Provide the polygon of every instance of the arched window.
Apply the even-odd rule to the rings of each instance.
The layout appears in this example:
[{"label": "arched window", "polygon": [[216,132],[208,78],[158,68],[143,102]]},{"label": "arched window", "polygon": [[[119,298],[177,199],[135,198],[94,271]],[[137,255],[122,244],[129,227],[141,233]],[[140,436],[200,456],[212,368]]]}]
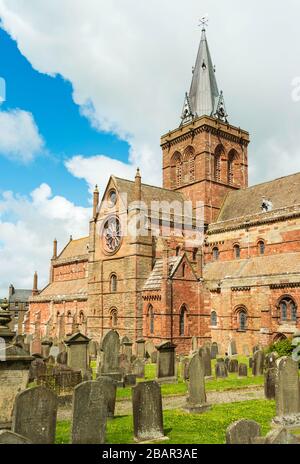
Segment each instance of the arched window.
[{"label": "arched window", "polygon": [[246,310],[243,309],[238,312],[238,320],[239,330],[244,331],[246,331],[247,327],[247,314]]},{"label": "arched window", "polygon": [[295,302],[291,297],[287,296],[281,299],[279,305],[280,315],[281,321],[285,322],[288,321],[297,322],[297,306]]},{"label": "arched window", "polygon": [[173,188],[181,186],[182,182],[182,158],[180,152],[175,152],[172,157],[171,162],[171,171],[172,169],[171,179]]},{"label": "arched window", "polygon": [[218,247],[214,247],[216,248],[213,248],[213,260],[216,261],[219,259],[219,251]]},{"label": "arched window", "polygon": [[236,151],[235,150],[231,150],[228,155],[228,180],[227,178],[228,182],[229,185],[233,185],[234,181],[234,162],[238,155]]},{"label": "arched window", "polygon": [[235,259],[240,259],[241,252],[240,247],[239,245],[235,245],[234,248],[234,255]]},{"label": "arched window", "polygon": [[192,156],[190,157],[189,166],[189,170],[190,180],[191,182],[195,181],[195,160],[194,156]]},{"label": "arched window", "polygon": [[221,180],[221,165],[222,155],[224,155],[224,149],[223,145],[219,145],[216,149],[214,155],[214,159],[213,164],[214,162],[213,171],[213,176],[214,180],[219,181]]},{"label": "arched window", "polygon": [[113,293],[117,292],[117,278],[116,274],[112,274],[110,278],[110,289],[111,293]]},{"label": "arched window", "polygon": [[110,311],[110,315],[111,327],[113,328],[117,327],[118,323],[118,313],[117,308],[116,310],[115,308]]},{"label": "arched window", "polygon": [[212,311],[211,316],[211,325],[212,327],[216,327],[217,325],[217,315],[216,311]]},{"label": "arched window", "polygon": [[148,326],[150,334],[154,334],[154,309],[152,305],[149,305],[148,310],[147,316],[148,318]]},{"label": "arched window", "polygon": [[180,312],[179,329],[180,336],[184,336],[185,334],[185,323],[186,315],[187,311],[185,305],[181,308]]},{"label": "arched window", "polygon": [[262,240],[260,240],[257,245],[258,249],[258,254],[260,255],[264,255],[265,253],[265,242]]},{"label": "arched window", "polygon": [[81,311],[79,315],[79,323],[82,324],[84,323],[84,313]]},{"label": "arched window", "polygon": [[72,313],[69,311],[67,314],[67,322],[68,324],[72,323]]}]

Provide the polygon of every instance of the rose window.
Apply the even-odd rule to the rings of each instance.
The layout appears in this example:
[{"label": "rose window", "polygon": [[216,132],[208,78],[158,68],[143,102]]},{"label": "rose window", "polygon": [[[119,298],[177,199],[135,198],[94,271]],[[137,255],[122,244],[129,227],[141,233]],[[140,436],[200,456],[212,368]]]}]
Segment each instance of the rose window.
[{"label": "rose window", "polygon": [[121,227],[118,218],[114,217],[112,217],[106,221],[103,232],[104,244],[105,249],[109,252],[111,253],[116,251],[120,246],[121,242]]}]

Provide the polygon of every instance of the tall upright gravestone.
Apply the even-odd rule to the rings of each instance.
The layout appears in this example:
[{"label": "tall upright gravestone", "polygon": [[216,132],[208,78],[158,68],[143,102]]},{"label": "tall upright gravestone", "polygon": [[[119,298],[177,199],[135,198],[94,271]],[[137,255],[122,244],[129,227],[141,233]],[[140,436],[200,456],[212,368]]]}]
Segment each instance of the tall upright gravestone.
[{"label": "tall upright gravestone", "polygon": [[72,434],[72,444],[104,444],[108,412],[107,399],[103,391],[103,387],[99,381],[88,381],[78,385],[74,390],[73,401]]},{"label": "tall upright gravestone", "polygon": [[58,398],[52,391],[44,387],[41,386],[28,389],[20,393],[16,398],[14,408],[12,426],[12,431],[27,438],[34,444],[54,444],[55,440],[56,423],[58,403]]},{"label": "tall upright gravestone", "polygon": [[103,376],[109,376],[115,380],[121,380],[122,375],[120,374],[119,362],[120,340],[119,335],[115,330],[111,330],[103,337],[100,348],[102,355],[101,363],[99,375]]},{"label": "tall upright gravestone", "polygon": [[148,382],[143,382],[132,388],[133,421],[134,423],[134,438],[136,442],[151,441],[157,441],[166,439],[163,428],[163,415],[161,390],[159,384],[153,380]]},{"label": "tall upright gravestone", "polygon": [[142,359],[142,361],[145,357],[145,340],[143,339],[138,339],[136,342],[136,354],[138,359]]},{"label": "tall upright gravestone", "polygon": [[281,423],[285,424],[286,419],[288,423],[299,423],[300,417],[300,401],[299,382],[298,363],[289,357],[282,357],[277,362],[277,368],[278,370],[276,378],[275,398],[276,402],[276,410],[277,416],[273,421],[276,423]]},{"label": "tall upright gravestone", "polygon": [[211,378],[210,377],[212,376],[211,357],[211,350],[209,345],[203,345],[205,346],[199,349],[199,354],[200,356],[203,360],[205,373],[205,377]]},{"label": "tall upright gravestone", "polygon": [[89,338],[79,332],[72,335],[65,340],[65,343],[67,347],[67,353],[68,365],[71,369],[76,370],[80,370],[84,376],[89,366],[88,351],[88,347],[90,340]]},{"label": "tall upright gravestone", "polygon": [[190,362],[189,367],[189,395],[187,399],[187,404],[185,408],[188,411],[192,413],[201,413],[205,411],[211,407],[208,405],[206,400],[205,383],[205,368],[203,359],[202,359],[197,352],[193,357]]},{"label": "tall upright gravestone", "polygon": [[96,381],[100,383],[104,397],[107,404],[107,414],[109,418],[113,418],[115,413],[116,398],[117,390],[117,382],[109,377],[98,377]]},{"label": "tall upright gravestone", "polygon": [[261,350],[256,350],[253,356],[253,361],[252,370],[253,376],[260,376],[264,374],[264,366],[265,356],[263,351]]},{"label": "tall upright gravestone", "polygon": [[172,383],[177,382],[176,363],[176,357],[175,353],[176,345],[170,342],[165,342],[158,346],[157,347],[158,354],[157,365],[157,381],[164,383]]},{"label": "tall upright gravestone", "polygon": [[18,345],[14,345],[12,341],[15,335],[8,327],[12,319],[8,310],[8,305],[5,301],[0,310],[0,429],[10,427],[12,418],[12,414],[15,398],[19,392],[26,389],[29,379],[29,372],[31,363],[33,359],[28,352]]}]

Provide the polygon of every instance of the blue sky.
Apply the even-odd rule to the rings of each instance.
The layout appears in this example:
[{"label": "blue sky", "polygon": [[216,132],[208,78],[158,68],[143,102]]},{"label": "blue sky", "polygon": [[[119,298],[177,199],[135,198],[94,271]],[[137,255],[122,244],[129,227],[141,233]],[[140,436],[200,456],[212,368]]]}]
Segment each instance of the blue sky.
[{"label": "blue sky", "polygon": [[4,31],[0,28],[0,76],[6,80],[6,102],[1,105],[0,110],[9,110],[18,108],[32,113],[41,135],[45,142],[45,151],[32,162],[26,164],[0,156],[0,170],[1,174],[0,193],[6,190],[12,190],[21,194],[27,194],[44,182],[51,185],[53,193],[62,195],[78,205],[87,206],[89,199],[86,181],[75,178],[64,166],[64,161],[77,154],[91,156],[102,153],[125,162],[128,158],[128,144],[114,135],[98,131],[93,128],[87,118],[81,116],[79,107],[75,104],[72,98],[72,84],[60,76],[52,77],[34,70],[32,66],[20,52],[15,41]]}]

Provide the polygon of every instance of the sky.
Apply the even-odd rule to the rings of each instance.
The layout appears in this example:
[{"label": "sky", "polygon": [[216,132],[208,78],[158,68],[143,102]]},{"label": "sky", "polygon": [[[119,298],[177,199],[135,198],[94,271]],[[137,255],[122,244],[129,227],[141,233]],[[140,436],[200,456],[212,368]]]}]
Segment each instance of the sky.
[{"label": "sky", "polygon": [[[76,238],[87,234],[91,208],[91,194],[96,183],[102,192],[111,174],[133,179],[136,169],[139,165],[144,182],[161,185],[161,163],[160,136],[179,125],[185,92],[189,89],[201,33],[198,19],[208,13],[209,21],[207,35],[219,87],[224,92],[229,122],[250,132],[251,142],[249,149],[250,185],[300,171],[299,134],[300,112],[300,33],[298,22],[300,7],[298,0],[288,0],[283,4],[277,0],[243,2],[236,0],[185,0],[141,0],[0,0],[0,259],[0,297],[5,296],[10,282],[18,288],[31,288],[34,271],[38,271],[40,289],[47,284],[53,239],[57,238],[61,250],[71,235]],[[4,81],[6,86],[5,100],[1,98]]]}]

